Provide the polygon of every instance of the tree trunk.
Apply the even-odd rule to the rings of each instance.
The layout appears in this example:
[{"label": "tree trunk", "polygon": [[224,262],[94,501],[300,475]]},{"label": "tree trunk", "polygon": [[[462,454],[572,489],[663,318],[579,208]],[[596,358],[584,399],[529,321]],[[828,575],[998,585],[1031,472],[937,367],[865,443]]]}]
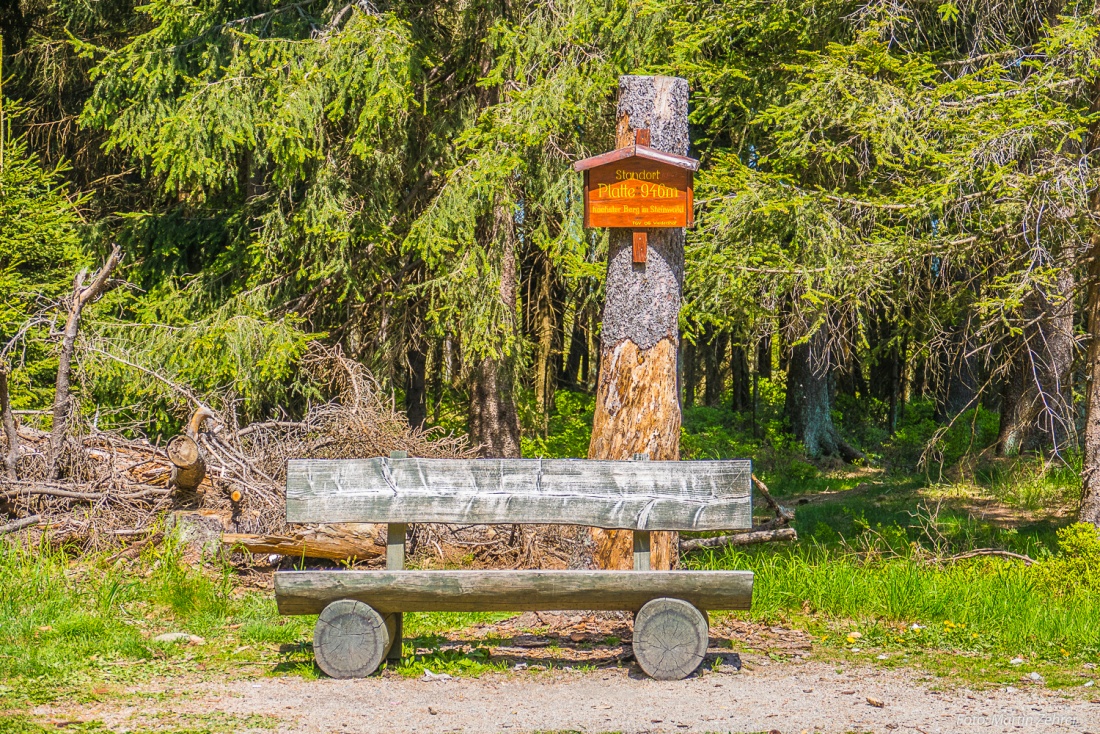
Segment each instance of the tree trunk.
[{"label": "tree trunk", "polygon": [[981,382],[979,360],[976,355],[965,313],[960,317],[963,321],[953,327],[948,339],[947,352],[941,356],[943,367],[939,372],[942,383],[937,386],[936,394],[940,395],[937,418],[941,421],[948,419],[977,406],[978,388]]},{"label": "tree trunk", "polygon": [[[630,459],[636,453],[647,453],[652,460],[678,460],[681,419],[677,378],[677,363],[685,236],[683,229],[649,229],[647,263],[632,263],[632,232],[628,229],[611,229],[601,338],[599,375],[589,459]],[[652,148],[683,155],[688,149],[688,85],[685,79],[668,77],[626,76],[619,78],[618,146],[630,145],[637,129],[649,128]],[[632,532],[594,530],[595,560],[601,568],[630,568],[632,564]],[[654,533],[651,541],[653,569],[670,569],[673,564],[677,539],[673,533]]]},{"label": "tree trunk", "polygon": [[734,411],[742,412],[749,409],[751,401],[750,382],[750,373],[746,350],[745,346],[731,340],[731,406]]},{"label": "tree trunk", "polygon": [[1027,322],[1019,339],[1002,401],[997,451],[1002,456],[1039,449],[1045,445],[1058,450],[1064,446],[1074,427],[1071,381],[1071,372],[1075,354],[1073,308],[1074,276],[1068,267],[1059,271],[1055,293],[1048,293],[1038,289],[1025,305],[1024,317]]},{"label": "tree trunk", "polygon": [[[510,357],[479,356],[473,366],[470,382],[469,433],[481,456],[499,458],[519,458],[521,454],[518,414],[514,399],[514,370]],[[514,220],[510,208],[501,202],[494,207],[492,231],[484,234],[488,237],[498,237],[501,244],[501,265],[499,295],[505,311],[505,323],[500,326],[512,334],[516,333],[516,308],[518,292]]]},{"label": "tree trunk", "polygon": [[725,386],[724,373],[724,358],[728,341],[728,333],[723,331],[716,334],[709,327],[707,331],[708,339],[704,352],[705,358],[706,380],[704,396],[705,404],[709,407],[719,407]]},{"label": "tree trunk", "polygon": [[428,359],[427,346],[419,335],[412,333],[406,337],[405,358],[406,364],[405,391],[405,415],[408,419],[409,425],[415,428],[423,428],[423,422],[428,418],[428,407],[426,401],[427,390],[425,386],[428,367]]},{"label": "tree trunk", "polygon": [[756,372],[759,377],[765,379],[770,379],[772,372],[772,339],[769,334],[760,338],[757,344],[756,355]]},{"label": "tree trunk", "polygon": [[544,434],[548,431],[550,414],[553,408],[554,393],[557,383],[557,369],[561,349],[559,317],[561,296],[559,283],[548,255],[539,247],[532,245],[527,259],[524,306],[525,330],[536,344],[535,361],[534,392],[541,423],[540,429]]},{"label": "tree trunk", "polygon": [[697,348],[695,344],[688,342],[683,345],[683,356],[684,386],[683,407],[690,408],[694,408],[698,383],[697,358]]},{"label": "tree trunk", "polygon": [[[1100,233],[1094,233],[1091,238],[1087,262],[1088,270],[1088,296],[1086,310],[1088,340],[1086,366],[1086,419],[1085,423],[1082,501],[1079,512],[1079,521],[1090,523],[1100,528],[1100,389],[1096,389],[1100,381]],[[1100,191],[1094,191],[1091,206],[1094,213],[1100,213]],[[1100,107],[1100,83],[1094,88],[1095,106]],[[1094,133],[1090,139],[1093,145],[1100,143],[1100,135]]]},{"label": "tree trunk", "polygon": [[417,335],[409,335],[406,351],[407,369],[405,396],[405,410],[409,424],[414,428],[423,428],[426,418],[426,366],[427,361],[426,346],[421,338]]},{"label": "tree trunk", "polygon": [[[1100,232],[1093,231],[1085,259],[1088,281],[1088,295],[1085,315],[1088,338],[1086,366],[1086,402],[1083,473],[1083,490],[1079,516],[1080,521],[1090,523],[1100,528],[1100,389],[1096,388],[1100,380]],[[1091,111],[1093,116],[1089,131],[1088,144],[1090,150],[1095,150],[1100,144],[1100,124],[1095,116],[1100,110],[1100,79],[1093,81]],[[1100,214],[1100,190],[1094,189],[1090,199],[1090,209],[1093,216]]]},{"label": "tree trunk", "polygon": [[434,342],[432,354],[431,373],[431,395],[432,401],[433,423],[438,425],[440,418],[441,405],[443,397],[443,384],[445,367],[444,362],[444,340],[437,338]]},{"label": "tree trunk", "polygon": [[794,435],[805,447],[807,454],[813,457],[836,456],[850,462],[862,455],[843,440],[834,425],[831,417],[832,397],[832,372],[825,353],[825,346],[828,337],[824,327],[820,327],[806,342],[795,345],[790,349],[785,407]]},{"label": "tree trunk", "polygon": [[[588,306],[587,301],[583,301],[576,309],[574,314],[570,337],[569,350],[563,371],[561,381],[563,385],[574,389],[586,387],[587,375],[582,375],[582,359],[587,360],[588,342]],[[577,293],[578,300],[584,297],[584,293]]]}]

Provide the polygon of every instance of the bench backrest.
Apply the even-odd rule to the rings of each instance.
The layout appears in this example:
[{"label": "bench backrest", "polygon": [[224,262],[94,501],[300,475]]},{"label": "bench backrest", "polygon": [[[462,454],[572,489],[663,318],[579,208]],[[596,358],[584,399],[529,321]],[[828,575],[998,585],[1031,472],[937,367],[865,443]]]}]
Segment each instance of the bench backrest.
[{"label": "bench backrest", "polygon": [[287,521],[294,523],[363,522],[367,523],[532,524],[572,524],[615,529],[704,531],[751,528],[751,460],[699,461],[602,461],[559,459],[470,459],[377,458],[360,460],[290,460],[287,472]]}]

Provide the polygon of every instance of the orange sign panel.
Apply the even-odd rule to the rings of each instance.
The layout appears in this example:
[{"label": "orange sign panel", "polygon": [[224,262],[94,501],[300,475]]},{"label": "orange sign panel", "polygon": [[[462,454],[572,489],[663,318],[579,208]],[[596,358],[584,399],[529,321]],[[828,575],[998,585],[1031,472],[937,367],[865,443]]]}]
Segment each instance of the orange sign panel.
[{"label": "orange sign panel", "polygon": [[693,222],[692,172],[684,168],[638,157],[634,157],[597,166],[585,171],[585,227],[658,228],[676,228],[690,226]]}]

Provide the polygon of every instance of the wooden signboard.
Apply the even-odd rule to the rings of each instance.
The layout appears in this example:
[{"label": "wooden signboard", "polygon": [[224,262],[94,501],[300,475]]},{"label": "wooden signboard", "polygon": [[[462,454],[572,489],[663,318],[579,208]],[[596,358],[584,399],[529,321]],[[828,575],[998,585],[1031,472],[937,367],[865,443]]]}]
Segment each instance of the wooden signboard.
[{"label": "wooden signboard", "polygon": [[577,162],[573,168],[584,173],[584,226],[635,229],[633,240],[634,262],[646,262],[646,234],[644,230],[650,228],[679,228],[693,226],[693,176],[699,161],[686,157],[661,151],[648,147],[648,130],[639,130],[635,144]]},{"label": "wooden signboard", "polygon": [[587,181],[585,207],[587,226],[639,228],[660,227],[688,227],[693,206],[692,173],[685,169],[635,156],[619,162],[594,168],[586,172]]}]

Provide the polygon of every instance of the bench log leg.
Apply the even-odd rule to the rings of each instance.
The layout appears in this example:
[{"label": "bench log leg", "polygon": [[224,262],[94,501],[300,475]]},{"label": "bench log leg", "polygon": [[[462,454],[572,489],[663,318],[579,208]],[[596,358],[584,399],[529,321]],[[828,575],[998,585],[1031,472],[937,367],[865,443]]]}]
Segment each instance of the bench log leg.
[{"label": "bench log leg", "polygon": [[367,677],[376,670],[395,641],[395,615],[391,614],[383,616],[363,602],[343,598],[328,604],[320,614],[315,627],[313,647],[315,659],[319,667],[330,677],[340,679]]},{"label": "bench log leg", "polygon": [[680,680],[693,673],[702,662],[707,650],[709,635],[709,623],[705,613],[686,601],[672,598],[657,598],[646,603],[636,615],[633,636],[633,649],[636,660],[645,673],[657,680]]},{"label": "bench log leg", "polygon": [[[407,524],[390,523],[387,528],[387,570],[400,570],[404,569],[407,532]],[[388,661],[399,663],[402,657],[403,631],[403,614],[398,612],[393,614],[395,627],[392,645],[385,656]],[[392,451],[391,458],[404,458],[394,456]]]}]

